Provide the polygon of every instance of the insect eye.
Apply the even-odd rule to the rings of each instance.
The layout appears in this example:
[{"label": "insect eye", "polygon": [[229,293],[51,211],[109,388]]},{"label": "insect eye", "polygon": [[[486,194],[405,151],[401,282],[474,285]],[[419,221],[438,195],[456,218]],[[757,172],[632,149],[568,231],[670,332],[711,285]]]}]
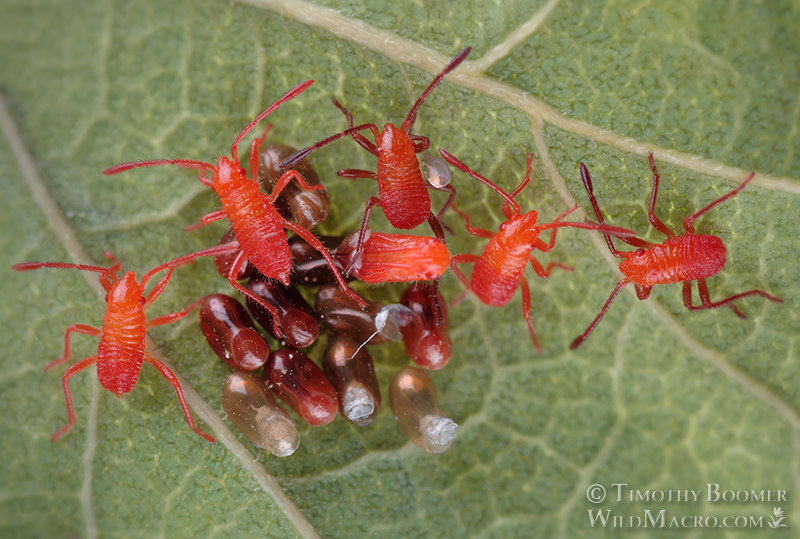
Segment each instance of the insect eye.
[{"label": "insect eye", "polygon": [[635,252],[636,257],[637,256],[641,256],[645,254],[646,250],[642,248],[638,248]]},{"label": "insect eye", "polygon": [[240,176],[245,177],[247,176],[247,171],[242,167],[240,167],[238,172]]},{"label": "insect eye", "polygon": [[139,305],[143,307],[144,306],[146,301],[145,297],[141,296],[139,300]]}]

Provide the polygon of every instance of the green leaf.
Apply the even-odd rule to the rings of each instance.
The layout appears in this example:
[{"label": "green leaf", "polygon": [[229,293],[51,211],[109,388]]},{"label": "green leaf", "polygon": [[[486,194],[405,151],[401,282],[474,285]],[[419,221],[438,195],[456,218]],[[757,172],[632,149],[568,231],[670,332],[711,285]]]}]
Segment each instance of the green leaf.
[{"label": "green leaf", "polygon": [[[476,2],[423,7],[424,3],[300,2],[71,2],[10,0],[0,19],[0,91],[5,104],[0,149],[0,212],[2,373],[0,536],[136,535],[337,536],[473,535],[502,536],[594,535],[587,510],[610,509],[623,516],[664,509],[671,515],[769,515],[780,505],[791,530],[800,524],[800,364],[798,357],[800,166],[800,44],[797,2],[738,3],[520,2],[502,5]],[[316,85],[272,115],[270,139],[302,147],[342,129],[346,122],[327,99],[334,94],[354,113],[356,122],[399,123],[437,70],[467,44],[474,47],[468,63],[425,101],[414,129],[508,190],[523,177],[527,152],[535,152],[533,183],[518,199],[547,222],[576,202],[588,209],[577,165],[586,162],[608,221],[661,241],[646,219],[651,177],[646,155],[653,150],[662,177],[657,213],[670,227],[741,182],[752,168],[759,174],[751,186],[697,221],[698,230],[724,239],[729,264],[709,282],[712,300],[757,287],[783,298],[782,305],[751,297],[738,303],[749,318],[740,321],[729,309],[691,313],[684,308],[679,284],[656,287],[648,301],[638,302],[630,289],[619,296],[592,336],[574,353],[567,346],[590,323],[620,277],[601,238],[575,229],[562,231],[555,251],[539,258],[573,266],[544,281],[528,271],[542,356],[534,355],[522,317],[520,294],[504,308],[489,308],[471,296],[450,311],[455,356],[447,368],[433,374],[442,409],[461,425],[453,448],[444,455],[427,455],[403,439],[386,408],[374,425],[360,430],[339,420],[324,428],[301,427],[302,446],[294,456],[280,460],[254,449],[224,416],[218,397],[227,370],[204,343],[194,317],[150,332],[153,340],[188,385],[195,418],[221,440],[212,447],[188,430],[171,387],[148,366],[135,389],[121,400],[99,388],[92,369],[70,380],[78,422],[69,434],[52,444],[48,439],[67,420],[58,369],[45,373],[42,367],[62,352],[64,328],[74,323],[101,325],[104,304],[78,272],[54,270],[17,273],[9,265],[24,260],[68,261],[82,250],[98,265],[106,248],[139,275],[162,261],[215,243],[225,227],[221,223],[187,235],[182,229],[219,204],[190,172],[162,166],[105,178],[99,171],[119,162],[164,157],[215,161],[247,122],[291,87],[313,77]],[[314,153],[314,161],[329,189],[334,208],[324,233],[353,230],[374,183],[336,178],[337,168],[373,168],[375,159],[346,139]],[[206,260],[178,270],[152,315],[176,311],[203,294],[230,290]],[[458,202],[478,226],[495,229],[501,221],[500,197],[457,171]],[[724,489],[787,489],[789,500],[715,504],[704,499],[708,482]],[[615,482],[637,489],[700,489],[698,503],[616,499]],[[383,388],[406,359],[401,345],[372,348]],[[456,214],[448,215],[453,253],[479,253],[486,241],[468,236]],[[79,335],[72,340],[75,360],[94,354],[97,340]],[[609,500],[593,506],[585,492],[594,482],[608,488]],[[374,299],[398,298],[401,287],[360,289]],[[449,299],[462,289],[449,271],[441,284]],[[44,198],[31,194],[40,180]]]}]

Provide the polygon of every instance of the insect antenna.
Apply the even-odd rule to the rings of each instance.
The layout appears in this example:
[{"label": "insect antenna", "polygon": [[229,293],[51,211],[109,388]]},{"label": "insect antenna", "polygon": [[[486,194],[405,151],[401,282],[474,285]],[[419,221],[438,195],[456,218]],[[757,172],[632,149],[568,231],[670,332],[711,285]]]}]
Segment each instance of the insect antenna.
[{"label": "insect antenna", "polygon": [[282,104],[295,97],[310,87],[314,82],[314,80],[309,80],[300,84],[288,91],[285,95],[262,112],[242,130],[233,142],[231,148],[231,155],[234,160],[238,162],[238,146],[242,139],[263,119],[270,114]]},{"label": "insect antenna", "polygon": [[717,205],[739,194],[755,176],[755,172],[751,172],[745,180],[735,189],[710,203],[693,214],[684,219],[684,227],[687,232],[694,233],[693,223],[697,218]]},{"label": "insect antenna", "polygon": [[121,265],[114,255],[107,251],[103,254],[113,262],[110,267],[106,267],[90,265],[55,262],[26,262],[15,264],[10,268],[17,271],[28,271],[40,268],[76,269],[78,270],[96,272],[102,275],[108,275],[116,277],[115,273],[121,269]]},{"label": "insect antenna", "polygon": [[110,167],[102,172],[105,175],[114,175],[134,168],[159,166],[166,165],[175,165],[184,168],[198,170],[198,178],[200,182],[209,187],[212,187],[212,179],[207,177],[205,173],[209,172],[213,175],[215,168],[213,165],[201,161],[180,159],[161,159],[157,160],[150,160],[135,162],[123,163]]},{"label": "insect antenna", "polygon": [[99,280],[105,291],[109,291],[118,281],[116,273],[121,269],[121,265],[118,259],[109,251],[104,251],[104,256],[112,261],[112,265],[107,267],[79,264],[64,263],[58,262],[24,262],[13,265],[11,269],[18,271],[29,271],[44,267],[50,268],[67,269],[74,269],[99,273]]},{"label": "insect antenna", "polygon": [[447,74],[453,70],[464,61],[471,51],[471,47],[467,47],[460,52],[456,57],[452,59],[438,75],[434,79],[414,104],[400,127],[403,130],[408,134],[415,121],[418,109],[426,98],[431,92],[443,79]]},{"label": "insect antenna", "polygon": [[[462,162],[445,150],[440,148],[439,152],[443,159],[453,166],[469,175],[487,186],[496,192],[505,199],[504,206],[510,207],[517,215],[521,213],[521,209],[518,203],[514,200],[513,196],[506,192],[490,180],[475,172],[468,167]],[[523,181],[514,192],[517,193],[528,184],[523,179]],[[530,164],[530,155],[529,157],[529,166]]]},{"label": "insect antenna", "polygon": [[314,150],[319,148],[343,137],[350,135],[367,128],[373,128],[374,124],[361,124],[331,136],[308,147],[297,152],[280,163],[279,167],[283,169],[288,169],[303,159]]},{"label": "insect antenna", "polygon": [[604,235],[612,235],[630,243],[628,240],[645,243],[651,247],[651,243],[635,238],[635,232],[626,228],[611,226],[604,223],[600,224],[588,220],[581,222],[567,222],[561,221],[564,217],[578,209],[577,205],[560,214],[560,215],[550,223],[545,223],[538,226],[542,230],[549,230],[557,228],[564,228],[568,227],[600,231]]},{"label": "insect antenna", "polygon": [[150,160],[135,162],[123,163],[110,167],[102,172],[105,175],[114,175],[134,168],[143,167],[150,167],[166,165],[175,165],[183,168],[187,168],[202,171],[208,170],[213,172],[214,166],[208,163],[194,160],[178,159],[161,159],[157,160]]},{"label": "insect antenna", "polygon": [[[592,223],[595,227],[594,229],[598,230],[602,233],[611,253],[618,258],[625,258],[625,253],[616,249],[611,239],[610,235],[614,235],[626,243],[635,247],[644,248],[648,248],[653,245],[649,242],[635,237],[635,233],[630,235],[631,230],[623,229],[619,229],[627,232],[624,234],[614,234],[613,232],[605,231],[606,225],[604,218],[594,194],[590,175],[588,169],[582,161],[580,167],[581,178],[590,200],[592,206],[600,225]],[[612,229],[617,227],[608,227]]]},{"label": "insect antenna", "polygon": [[141,282],[143,286],[156,274],[166,269],[174,269],[180,266],[188,264],[194,261],[197,257],[226,255],[239,252],[240,247],[236,240],[222,244],[193,253],[179,257],[170,261],[157,266],[144,275]]}]

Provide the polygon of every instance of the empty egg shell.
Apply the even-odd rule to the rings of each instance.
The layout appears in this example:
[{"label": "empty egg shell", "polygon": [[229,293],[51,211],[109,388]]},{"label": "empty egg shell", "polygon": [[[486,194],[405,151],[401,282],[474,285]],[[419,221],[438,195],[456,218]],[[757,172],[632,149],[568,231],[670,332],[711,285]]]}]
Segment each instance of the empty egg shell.
[{"label": "empty egg shell", "polygon": [[227,414],[236,426],[257,446],[267,450],[280,457],[292,455],[299,445],[299,437],[293,421],[289,416],[277,403],[271,392],[265,388],[262,380],[252,374],[240,372],[234,372],[227,377],[222,389],[222,404]]}]

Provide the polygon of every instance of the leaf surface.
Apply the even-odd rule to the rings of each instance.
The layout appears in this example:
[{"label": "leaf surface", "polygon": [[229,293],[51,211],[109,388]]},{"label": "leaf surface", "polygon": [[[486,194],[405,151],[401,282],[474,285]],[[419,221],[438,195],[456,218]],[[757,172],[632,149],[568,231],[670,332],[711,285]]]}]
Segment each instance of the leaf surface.
[{"label": "leaf surface", "polygon": [[[608,507],[626,515],[665,508],[672,514],[772,514],[774,504],[655,503],[628,500],[593,505],[585,499],[588,485],[624,483],[635,489],[767,489],[789,490],[789,502],[782,504],[790,527],[800,524],[800,384],[798,295],[800,125],[798,7],[793,1],[729,6],[709,1],[673,6],[627,2],[469,2],[428,9],[415,2],[187,2],[33,2],[8,1],[0,25],[3,136],[0,140],[0,234],[3,352],[0,529],[2,536],[103,535],[371,536],[464,535],[505,536],[594,535],[586,510]],[[646,155],[653,150],[662,177],[657,213],[670,227],[741,182],[752,168],[759,173],[752,185],[696,222],[698,231],[723,237],[729,262],[709,283],[712,300],[757,287],[784,298],[782,306],[753,297],[739,303],[749,318],[741,321],[727,309],[691,313],[684,308],[679,285],[656,287],[646,303],[622,292],[592,336],[574,353],[567,346],[589,324],[620,277],[601,237],[564,229],[553,253],[538,258],[574,267],[541,281],[529,269],[535,325],[545,354],[534,355],[522,317],[520,294],[505,308],[489,308],[470,296],[450,312],[455,357],[447,368],[433,374],[442,409],[461,425],[453,450],[438,456],[425,454],[402,438],[386,405],[376,423],[362,430],[338,420],[324,428],[301,427],[301,448],[288,460],[257,452],[224,417],[218,395],[227,370],[204,343],[194,317],[150,332],[156,345],[190,388],[193,412],[221,441],[212,447],[187,429],[172,388],[148,366],[133,392],[120,399],[99,388],[92,369],[71,379],[78,424],[54,445],[48,439],[66,420],[59,368],[45,374],[41,368],[62,352],[64,329],[72,323],[101,324],[103,303],[76,271],[12,272],[9,265],[24,260],[68,261],[79,252],[63,239],[67,231],[94,264],[107,248],[140,275],[164,260],[215,244],[226,225],[216,224],[187,235],[182,229],[218,207],[218,200],[187,171],[162,166],[106,177],[99,172],[119,162],[166,157],[216,161],[247,122],[291,87],[313,77],[315,86],[271,115],[271,140],[303,147],[345,127],[343,116],[327,100],[333,94],[361,121],[400,123],[417,97],[445,62],[468,44],[474,48],[467,64],[432,93],[419,112],[416,131],[509,191],[524,175],[526,153],[536,153],[532,185],[517,199],[547,222],[575,203],[589,209],[577,165],[586,162],[609,223],[634,229],[653,242],[662,240],[646,220],[651,178]],[[339,141],[313,155],[331,195],[332,215],[321,231],[339,234],[354,228],[374,184],[335,177],[337,168],[374,168],[374,159],[351,141]],[[151,314],[173,313],[203,294],[229,291],[208,260],[180,269]],[[458,202],[478,226],[496,230],[501,222],[500,197],[457,171]],[[407,360],[401,344],[372,349],[382,387]],[[455,214],[447,215],[452,253],[479,253],[486,240],[470,237]],[[96,340],[75,336],[73,358],[95,354]],[[397,300],[401,287],[361,289],[369,298]],[[448,299],[460,294],[461,286],[450,272],[441,283]],[[38,180],[55,211],[31,193]],[[374,226],[388,231],[377,211]]]}]

